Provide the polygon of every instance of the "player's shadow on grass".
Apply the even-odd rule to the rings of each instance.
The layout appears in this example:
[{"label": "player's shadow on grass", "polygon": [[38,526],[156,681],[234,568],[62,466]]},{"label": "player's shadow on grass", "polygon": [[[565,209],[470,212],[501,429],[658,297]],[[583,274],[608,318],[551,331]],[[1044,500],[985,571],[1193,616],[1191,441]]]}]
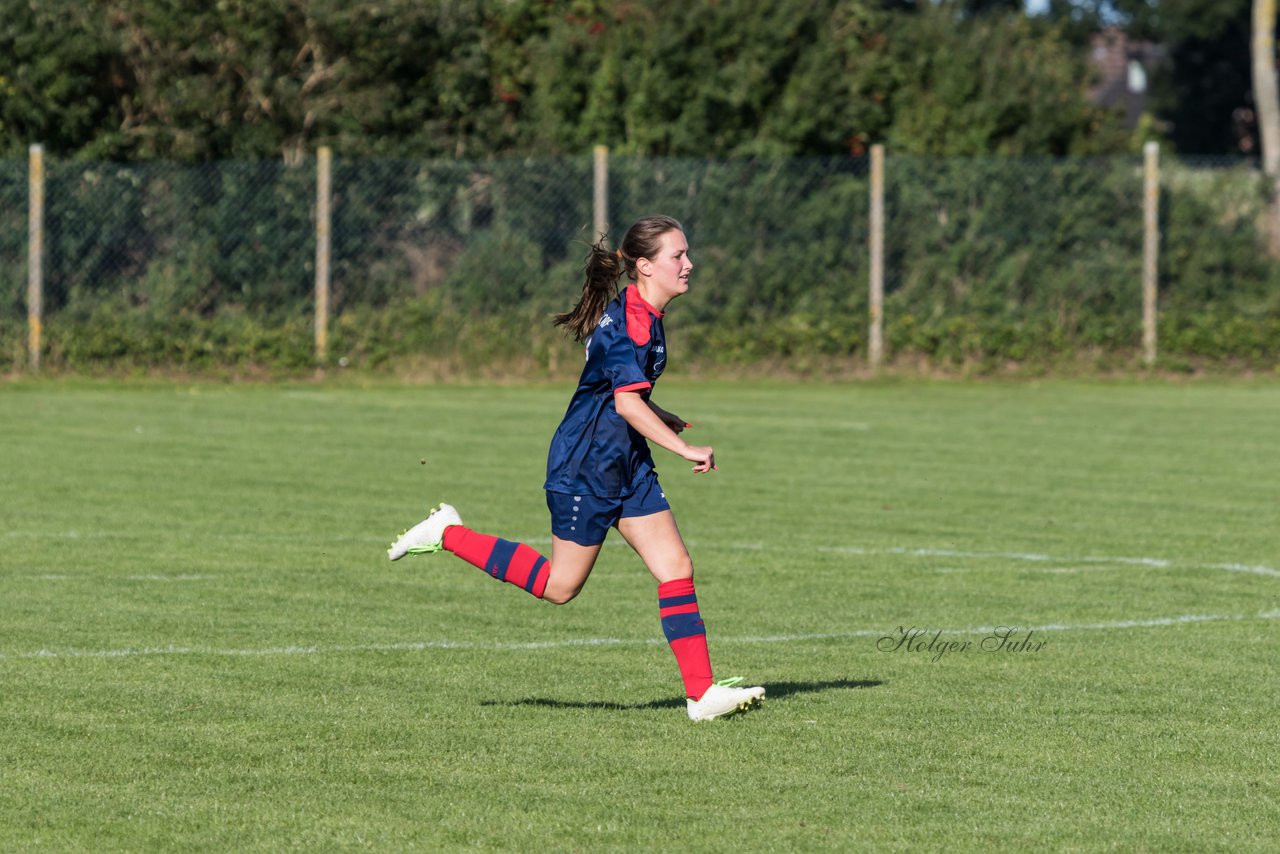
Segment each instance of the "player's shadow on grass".
[{"label": "player's shadow on grass", "polygon": [[[613,711],[637,711],[685,707],[685,701],[678,699],[665,699],[639,703],[621,703],[606,701],[573,701],[544,698],[525,698],[514,700],[489,700],[481,701],[482,706],[532,706],[561,709],[593,709]],[[877,680],[831,680],[816,682],[765,682],[766,702],[782,699],[799,694],[841,689],[862,689],[880,686],[884,682]]]}]

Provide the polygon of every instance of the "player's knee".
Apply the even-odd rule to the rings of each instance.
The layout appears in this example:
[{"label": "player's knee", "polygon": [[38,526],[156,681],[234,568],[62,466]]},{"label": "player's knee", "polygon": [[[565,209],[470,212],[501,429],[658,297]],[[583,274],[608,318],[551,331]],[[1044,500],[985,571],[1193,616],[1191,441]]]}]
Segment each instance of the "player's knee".
[{"label": "player's knee", "polygon": [[693,562],[686,552],[684,555],[668,562],[660,576],[665,581],[670,581],[692,579],[694,575]]},{"label": "player's knee", "polygon": [[543,600],[552,604],[559,605],[563,605],[574,599],[579,593],[582,587],[560,587],[549,583],[543,593]]}]

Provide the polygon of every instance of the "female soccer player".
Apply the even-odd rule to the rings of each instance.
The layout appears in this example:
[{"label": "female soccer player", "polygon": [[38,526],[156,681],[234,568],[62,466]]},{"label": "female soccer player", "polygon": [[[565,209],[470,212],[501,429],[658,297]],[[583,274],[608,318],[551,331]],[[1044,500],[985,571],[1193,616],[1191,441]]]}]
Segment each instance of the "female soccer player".
[{"label": "female soccer player", "polygon": [[[616,527],[657,580],[660,621],[683,677],[689,717],[697,722],[755,708],[766,693],[763,687],[735,687],[740,679],[713,681],[704,627],[696,599],[692,562],[657,478],[648,440],[694,464],[691,471],[701,474],[717,470],[713,447],[689,445],[680,435],[689,424],[650,400],[651,390],[667,364],[662,316],[669,302],[687,291],[693,266],[682,225],[668,216],[650,216],[633,224],[615,254],[605,249],[603,237],[587,257],[582,295],[574,309],[555,318],[586,346],[586,363],[570,405],[550,444],[545,490],[551,515],[552,553],[549,561],[530,546],[475,532],[464,526],[455,508],[443,503],[395,542],[387,552],[390,559],[445,550],[498,578],[554,604],[565,604],[579,594],[591,571],[610,527]],[[625,273],[633,283],[616,296],[618,280]]]}]

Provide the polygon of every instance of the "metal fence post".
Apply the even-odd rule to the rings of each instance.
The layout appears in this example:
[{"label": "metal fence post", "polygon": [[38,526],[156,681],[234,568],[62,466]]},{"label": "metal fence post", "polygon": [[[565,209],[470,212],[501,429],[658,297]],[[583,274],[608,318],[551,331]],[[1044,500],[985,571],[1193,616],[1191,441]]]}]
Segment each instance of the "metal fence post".
[{"label": "metal fence post", "polygon": [[1144,242],[1142,276],[1143,363],[1149,367],[1155,363],[1157,352],[1157,286],[1159,239],[1159,145],[1155,142],[1147,142],[1144,147]]},{"label": "metal fence post", "polygon": [[29,147],[28,296],[28,355],[30,370],[39,372],[41,359],[43,312],[43,264],[45,185],[44,154],[42,145],[34,144]]},{"label": "metal fence post", "polygon": [[323,364],[327,354],[330,298],[331,206],[331,175],[332,151],[328,146],[318,148],[317,165],[315,288],[315,356],[317,363]]},{"label": "metal fence post", "polygon": [[884,262],[884,187],[885,153],[883,144],[876,144],[871,147],[870,186],[870,230],[869,243],[870,261],[869,304],[870,322],[868,356],[871,367],[878,369],[883,362],[883,328]]},{"label": "metal fence post", "polygon": [[596,145],[594,149],[594,192],[593,196],[594,230],[593,243],[599,240],[608,233],[608,164],[609,148],[605,145]]}]

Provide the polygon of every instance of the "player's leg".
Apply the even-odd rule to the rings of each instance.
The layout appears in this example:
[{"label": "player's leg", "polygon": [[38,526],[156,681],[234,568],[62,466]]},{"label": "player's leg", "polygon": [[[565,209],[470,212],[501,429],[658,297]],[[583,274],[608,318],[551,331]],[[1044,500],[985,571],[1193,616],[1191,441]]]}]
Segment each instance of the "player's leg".
[{"label": "player's leg", "polygon": [[552,553],[547,580],[542,599],[555,604],[564,604],[576,597],[583,587],[593,568],[600,551],[601,545],[588,546],[552,536]]},{"label": "player's leg", "polygon": [[564,604],[577,596],[590,573],[598,556],[601,545],[585,546],[553,536],[552,556],[549,560],[527,545],[476,532],[460,525],[447,528],[443,540],[443,548],[500,580],[521,588],[538,598],[553,604]]},{"label": "player's leg", "polygon": [[641,558],[657,581],[660,619],[666,637],[678,664],[688,699],[688,711],[692,720],[706,720],[752,708],[765,696],[763,687],[736,688],[734,679],[727,684],[717,684],[712,677],[705,625],[700,613],[693,577],[692,561],[674,518],[655,479],[651,485],[637,492],[624,506],[624,514],[645,514],[623,516],[617,523],[619,531]]},{"label": "player's leg", "polygon": [[668,509],[653,514],[620,518],[618,522],[618,530],[629,545],[636,551],[658,583],[659,614],[662,628],[678,664],[687,695],[692,700],[700,699],[713,683],[705,626],[700,613],[693,581],[693,564],[679,532],[672,512]]},{"label": "player's leg", "polygon": [[692,580],[694,573],[692,560],[680,533],[673,513],[669,508],[640,516],[625,516],[617,521],[618,530],[626,541],[641,558],[651,573],[660,584],[681,580]]},{"label": "player's leg", "polygon": [[564,529],[585,542],[579,543],[555,535],[559,520],[553,507],[553,547],[550,561],[529,545],[478,532],[465,526],[454,507],[441,504],[423,521],[402,535],[387,552],[390,559],[397,560],[404,556],[448,551],[497,579],[519,587],[537,598],[556,604],[563,604],[573,599],[581,590],[594,565],[608,528],[607,521],[591,517],[570,500],[564,507]]}]

